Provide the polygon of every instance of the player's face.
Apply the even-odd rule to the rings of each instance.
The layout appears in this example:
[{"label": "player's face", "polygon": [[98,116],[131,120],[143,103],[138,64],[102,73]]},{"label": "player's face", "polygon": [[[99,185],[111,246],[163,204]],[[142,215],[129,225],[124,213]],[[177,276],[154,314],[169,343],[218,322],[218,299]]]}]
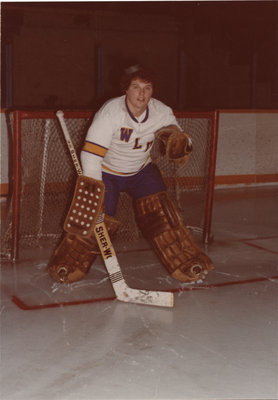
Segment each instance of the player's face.
[{"label": "player's face", "polygon": [[131,81],[130,85],[126,92],[128,105],[133,115],[138,116],[142,114],[146,108],[151,97],[153,93],[153,88],[152,83],[143,81],[139,79],[136,79]]}]

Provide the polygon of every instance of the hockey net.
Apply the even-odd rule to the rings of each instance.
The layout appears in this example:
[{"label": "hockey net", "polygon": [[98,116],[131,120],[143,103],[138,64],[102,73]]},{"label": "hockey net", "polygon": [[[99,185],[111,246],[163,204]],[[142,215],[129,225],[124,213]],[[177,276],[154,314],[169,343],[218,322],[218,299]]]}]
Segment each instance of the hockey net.
[{"label": "hockey net", "polygon": [[[68,211],[76,181],[76,172],[62,132],[54,111],[14,111],[8,114],[9,127],[13,143],[12,160],[12,193],[8,210],[4,234],[2,235],[1,258],[15,260],[19,258],[21,250],[27,247],[35,247],[48,245],[55,247],[62,236],[64,220]],[[204,242],[208,242],[210,238],[210,232],[213,196],[218,122],[218,112],[176,112],[176,116],[182,129],[189,134],[193,142],[193,152],[186,165],[176,165],[160,155],[156,142],[152,150],[152,156],[160,169],[167,185],[169,194],[176,204],[183,216],[187,226],[201,233]],[[116,217],[122,224],[117,236],[117,240],[126,242],[133,242],[133,249],[141,235],[136,225],[133,211],[132,200],[128,194],[122,193],[119,200]],[[79,155],[86,133],[93,116],[92,111],[64,111],[64,117],[74,145]]]}]

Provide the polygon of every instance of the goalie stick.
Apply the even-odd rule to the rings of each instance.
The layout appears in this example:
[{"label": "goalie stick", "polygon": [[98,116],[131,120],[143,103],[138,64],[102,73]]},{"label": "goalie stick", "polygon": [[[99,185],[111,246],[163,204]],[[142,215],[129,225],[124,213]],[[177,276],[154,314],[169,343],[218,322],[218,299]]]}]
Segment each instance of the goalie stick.
[{"label": "goalie stick", "polygon": [[[125,281],[113,246],[104,223],[104,216],[102,213],[98,219],[94,228],[95,236],[101,252],[103,260],[109,275],[110,280],[116,295],[117,299],[121,301],[141,304],[166,307],[173,307],[174,303],[174,296],[172,292],[152,291],[130,288]],[[59,121],[76,170],[78,175],[82,175],[83,173],[74,147],[64,119],[63,111],[59,110],[56,114]]]}]

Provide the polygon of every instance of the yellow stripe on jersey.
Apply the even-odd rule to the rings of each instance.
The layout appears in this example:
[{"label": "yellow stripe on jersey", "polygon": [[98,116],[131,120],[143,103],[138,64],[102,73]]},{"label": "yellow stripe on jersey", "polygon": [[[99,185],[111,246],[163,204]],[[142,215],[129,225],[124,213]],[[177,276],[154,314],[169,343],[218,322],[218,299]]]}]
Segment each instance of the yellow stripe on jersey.
[{"label": "yellow stripe on jersey", "polygon": [[92,142],[86,141],[85,141],[84,145],[82,149],[82,150],[93,154],[102,157],[104,157],[107,151],[107,148],[103,147]]},{"label": "yellow stripe on jersey", "polygon": [[104,165],[102,165],[102,168],[106,170],[115,174],[124,176],[125,175],[131,175],[137,173],[135,172],[124,173],[117,171],[113,170]]}]

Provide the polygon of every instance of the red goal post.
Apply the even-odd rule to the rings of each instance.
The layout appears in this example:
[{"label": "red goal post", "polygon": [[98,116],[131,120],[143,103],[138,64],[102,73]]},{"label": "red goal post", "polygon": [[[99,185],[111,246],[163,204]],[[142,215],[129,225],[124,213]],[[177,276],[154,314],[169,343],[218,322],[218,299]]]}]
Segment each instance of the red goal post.
[{"label": "red goal post", "polygon": [[[13,260],[20,258],[20,250],[27,246],[39,246],[48,242],[55,247],[62,234],[62,228],[64,219],[68,210],[76,179],[76,173],[58,122],[54,111],[39,111],[17,110],[9,113],[8,118],[10,131],[12,139],[12,192],[4,234],[2,238],[1,258],[5,258]],[[178,166],[159,155],[158,146],[154,143],[152,154],[161,171],[168,188],[169,193],[177,205],[183,216],[186,225],[202,234],[203,242],[208,243],[211,237],[211,225],[218,130],[218,112],[185,112],[174,112],[179,123],[184,131],[188,133],[193,142],[193,152],[187,165]],[[95,114],[88,110],[64,110],[64,116],[74,145],[79,155],[90,122]],[[135,222],[132,207],[132,201],[127,194],[121,194],[116,216],[121,221],[122,225],[118,235],[119,240],[136,242],[141,237]]]}]

